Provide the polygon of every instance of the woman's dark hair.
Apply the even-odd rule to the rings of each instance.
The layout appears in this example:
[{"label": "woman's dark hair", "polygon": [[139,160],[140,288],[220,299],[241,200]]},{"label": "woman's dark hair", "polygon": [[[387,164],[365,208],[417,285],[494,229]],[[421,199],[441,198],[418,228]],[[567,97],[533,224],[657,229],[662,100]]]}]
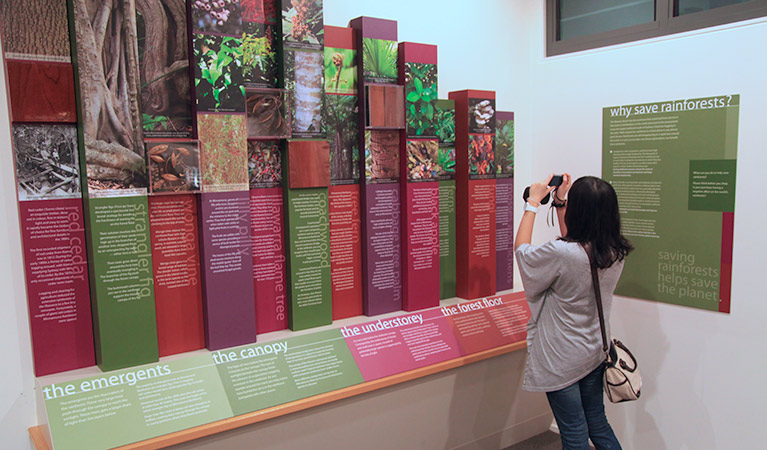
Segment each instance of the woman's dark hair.
[{"label": "woman's dark hair", "polygon": [[578,178],[569,189],[567,207],[565,215],[565,224],[567,228],[567,235],[561,238],[566,241],[579,243],[591,252],[592,257],[599,268],[607,268],[617,261],[621,261],[633,248],[629,241],[621,234],[621,227],[617,196],[612,186],[600,178],[589,176]]}]

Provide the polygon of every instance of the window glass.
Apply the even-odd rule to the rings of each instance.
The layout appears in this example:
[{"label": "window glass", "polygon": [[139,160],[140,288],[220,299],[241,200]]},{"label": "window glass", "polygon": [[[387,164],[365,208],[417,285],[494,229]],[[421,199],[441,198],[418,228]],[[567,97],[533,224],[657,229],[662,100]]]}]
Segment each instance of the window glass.
[{"label": "window glass", "polygon": [[752,0],[676,0],[675,5],[675,15],[679,16],[703,11],[731,5],[750,2]]},{"label": "window glass", "polygon": [[[559,14],[558,40],[565,40],[651,22],[655,21],[655,0],[558,0]],[[686,0],[692,2],[697,0]]]}]

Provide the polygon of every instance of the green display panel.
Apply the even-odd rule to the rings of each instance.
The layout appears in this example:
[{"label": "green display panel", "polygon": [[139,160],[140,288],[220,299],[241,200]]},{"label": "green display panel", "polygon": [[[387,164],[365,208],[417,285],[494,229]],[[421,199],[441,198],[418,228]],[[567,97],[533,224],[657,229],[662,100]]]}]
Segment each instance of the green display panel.
[{"label": "green display panel", "polygon": [[286,238],[286,246],[291,251],[288,260],[288,271],[289,277],[288,290],[290,302],[288,312],[289,328],[296,330],[331,324],[332,319],[328,199],[328,187],[285,190],[285,198],[287,215]]},{"label": "green display panel", "polygon": [[232,413],[226,394],[211,354],[205,354],[177,360],[112,372],[67,383],[47,385],[41,388],[49,423],[54,448],[84,450],[110,448],[231,417]]},{"label": "green display panel", "polygon": [[235,415],[243,414],[349,386],[363,382],[359,369],[340,331],[336,329],[262,344],[254,344],[225,350],[213,353],[226,393]]},{"label": "green display panel", "polygon": [[455,180],[444,180],[439,182],[439,207],[440,263],[440,299],[452,298],[456,296],[456,253],[455,230],[456,226],[455,207]]},{"label": "green display panel", "polygon": [[713,97],[613,107],[603,109],[603,176],[615,188],[619,200],[623,234],[631,241],[635,248],[627,260],[616,294],[722,312],[730,311],[730,295],[739,103],[738,94]]},{"label": "green display panel", "polygon": [[86,201],[90,271],[90,281],[97,364],[105,371],[128,367],[158,360],[158,349],[147,197],[143,196],[135,197],[118,197],[92,198]]}]

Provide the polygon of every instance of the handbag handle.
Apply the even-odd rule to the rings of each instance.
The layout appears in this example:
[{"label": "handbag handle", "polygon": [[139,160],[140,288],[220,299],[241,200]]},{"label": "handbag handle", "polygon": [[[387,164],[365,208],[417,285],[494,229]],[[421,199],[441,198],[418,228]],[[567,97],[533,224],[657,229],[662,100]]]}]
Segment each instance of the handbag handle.
[{"label": "handbag handle", "polygon": [[591,270],[592,279],[592,283],[596,299],[597,306],[603,344],[603,349],[609,360],[609,349],[608,340],[606,335],[606,331],[601,294],[599,283],[597,267],[592,254],[592,246],[588,243],[585,249],[588,256]]}]

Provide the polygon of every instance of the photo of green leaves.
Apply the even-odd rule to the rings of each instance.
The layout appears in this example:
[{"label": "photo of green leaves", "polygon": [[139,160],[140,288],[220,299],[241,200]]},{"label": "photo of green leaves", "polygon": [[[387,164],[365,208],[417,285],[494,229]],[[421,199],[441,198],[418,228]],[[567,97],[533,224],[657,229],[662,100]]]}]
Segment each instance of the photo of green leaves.
[{"label": "photo of green leaves", "polygon": [[195,67],[195,84],[197,108],[198,112],[244,112],[245,104],[245,96],[243,82],[243,70],[242,39],[228,36],[203,35],[199,34],[194,36],[194,59],[197,63]]},{"label": "photo of green leaves", "polygon": [[396,83],[398,76],[397,69],[398,53],[397,42],[386,40],[367,38],[363,38],[363,71],[364,81],[370,83]]},{"label": "photo of green leaves", "polygon": [[495,151],[496,173],[512,176],[514,171],[514,120],[497,120],[497,124],[495,142]]},{"label": "photo of green leaves", "polygon": [[406,115],[406,125],[407,135],[411,137],[436,137],[435,120],[435,104],[438,96],[437,85],[437,66],[433,64],[405,63],[405,75]]},{"label": "photo of green leaves", "polygon": [[277,87],[278,79],[278,69],[276,49],[274,40],[276,32],[274,25],[255,23],[245,23],[245,32],[242,37],[243,79],[245,87]]},{"label": "photo of green leaves", "polygon": [[322,48],[324,40],[324,30],[322,0],[282,0],[282,17],[283,45],[292,48],[314,49],[318,50]]}]

